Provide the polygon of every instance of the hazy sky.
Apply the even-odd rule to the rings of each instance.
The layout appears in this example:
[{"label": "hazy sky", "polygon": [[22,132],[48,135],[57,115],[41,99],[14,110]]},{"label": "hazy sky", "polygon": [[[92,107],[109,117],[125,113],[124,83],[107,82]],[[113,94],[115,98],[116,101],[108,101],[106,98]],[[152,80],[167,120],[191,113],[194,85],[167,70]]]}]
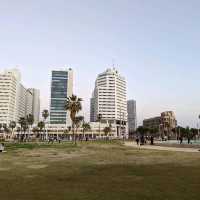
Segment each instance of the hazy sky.
[{"label": "hazy sky", "polygon": [[175,111],[179,124],[184,125],[196,126],[198,121],[198,115],[200,111],[200,8],[200,0],[83,0],[0,0],[0,69],[10,68],[18,66],[23,76],[23,82],[26,87],[35,87],[41,89],[42,103],[42,108],[48,107],[50,91],[50,75],[51,69],[57,69],[71,67],[75,70],[75,93],[79,96],[84,98],[84,111],[88,117],[89,107],[89,101],[97,74],[103,71],[114,63],[116,67],[127,80],[128,86],[128,98],[137,99],[138,120],[140,124],[143,118],[155,116],[166,109]]}]

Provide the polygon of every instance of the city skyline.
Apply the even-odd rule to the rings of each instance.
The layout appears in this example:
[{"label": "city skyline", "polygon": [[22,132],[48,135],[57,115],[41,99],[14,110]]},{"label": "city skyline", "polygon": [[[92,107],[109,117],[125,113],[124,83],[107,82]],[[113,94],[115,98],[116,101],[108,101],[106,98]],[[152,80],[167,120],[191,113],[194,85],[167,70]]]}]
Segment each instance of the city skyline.
[{"label": "city skyline", "polygon": [[[61,70],[69,70],[67,69],[71,67],[60,67],[56,68],[52,68],[50,72],[48,73],[49,75],[48,83],[45,87],[48,85],[49,89],[48,87],[49,93],[48,91],[46,98],[45,96],[42,92],[40,88],[36,88],[39,89],[41,92],[41,110],[46,109],[50,109],[51,85],[51,75],[52,71]],[[86,121],[90,121],[90,100],[91,96],[89,96],[85,95],[85,96],[83,99],[83,110],[80,112],[86,117]],[[142,115],[143,114],[138,112],[138,104],[137,107],[137,116],[138,126],[141,125],[142,125],[144,119],[151,118],[160,114],[162,112],[171,110],[170,109],[171,108],[167,109],[168,108],[159,111],[158,113],[154,111],[146,114],[146,117],[142,118],[141,117]],[[77,83],[79,78],[76,77],[76,73],[74,73],[75,85],[74,90],[74,94],[75,94],[81,97],[83,97],[84,93],[84,91],[81,91],[79,87]],[[178,125],[186,126],[195,127],[197,126],[198,120],[197,120],[196,124],[190,126],[190,125],[183,122],[179,122],[182,121],[178,118],[177,117],[178,122]],[[21,81],[23,84],[27,82],[23,79],[26,79],[23,75],[21,71],[21,67],[17,66],[16,69],[20,70],[20,71],[22,75],[23,76]],[[6,68],[2,71],[13,69],[11,68]],[[94,88],[91,85],[92,90],[91,91],[91,95]],[[132,97],[128,98],[126,99],[128,100],[132,99],[130,98]],[[129,89],[129,86],[127,82],[127,86]],[[82,93],[82,96],[81,96],[78,94]],[[75,71],[72,67],[73,72]],[[105,68],[104,71],[107,69],[109,68]],[[131,92],[127,91],[128,94]],[[175,109],[171,111],[175,111],[175,110],[177,109]],[[95,80],[94,83],[92,84],[95,84]],[[98,74],[95,75],[98,76]],[[81,75],[77,76],[80,77],[80,76]],[[127,77],[125,76],[124,76],[125,78]],[[32,84],[33,86],[35,85],[33,84]],[[177,116],[176,113],[176,111],[175,114]],[[119,71],[121,74],[120,70]],[[87,110],[88,108],[88,112]]]},{"label": "city skyline", "polygon": [[[33,87],[41,90],[42,104],[41,110],[49,107],[50,87],[50,71],[72,67],[75,72],[75,93],[84,99],[84,111],[89,121],[89,102],[96,76],[107,68],[112,67],[113,64],[127,80],[128,92],[128,99],[135,99],[137,103],[138,125],[142,124],[143,119],[155,116],[166,110],[173,110],[180,125],[195,127],[198,122],[200,95],[198,94],[200,67],[200,63],[198,59],[199,43],[198,36],[200,32],[199,11],[200,2],[194,0],[189,2],[185,1],[162,2],[155,0],[149,1],[103,1],[99,2],[85,1],[58,1],[54,2],[44,1],[28,1],[13,2],[9,1],[0,3],[0,24],[3,28],[0,34],[1,45],[0,50],[1,57],[0,62],[0,70],[18,66],[23,75],[22,82],[28,87]],[[43,12],[38,12],[38,4]]]}]

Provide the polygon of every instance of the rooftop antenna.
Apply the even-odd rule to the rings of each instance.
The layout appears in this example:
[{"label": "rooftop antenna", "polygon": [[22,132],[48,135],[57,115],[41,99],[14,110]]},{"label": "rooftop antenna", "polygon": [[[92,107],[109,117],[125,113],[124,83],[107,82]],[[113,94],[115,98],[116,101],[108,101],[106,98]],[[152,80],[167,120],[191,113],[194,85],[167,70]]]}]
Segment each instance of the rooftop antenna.
[{"label": "rooftop antenna", "polygon": [[112,68],[115,69],[115,59],[113,57],[112,62]]}]

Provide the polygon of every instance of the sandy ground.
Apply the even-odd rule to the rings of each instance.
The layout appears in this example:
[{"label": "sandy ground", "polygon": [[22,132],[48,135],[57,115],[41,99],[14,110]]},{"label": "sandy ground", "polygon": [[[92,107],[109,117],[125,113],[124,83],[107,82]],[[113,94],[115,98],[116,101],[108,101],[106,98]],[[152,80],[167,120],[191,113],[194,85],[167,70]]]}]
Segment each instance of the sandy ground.
[{"label": "sandy ground", "polygon": [[198,149],[190,148],[186,148],[170,147],[158,146],[148,145],[136,146],[138,145],[134,142],[126,142],[125,145],[126,146],[132,147],[140,149],[144,149],[157,150],[167,151],[182,152],[200,153],[200,151]]}]

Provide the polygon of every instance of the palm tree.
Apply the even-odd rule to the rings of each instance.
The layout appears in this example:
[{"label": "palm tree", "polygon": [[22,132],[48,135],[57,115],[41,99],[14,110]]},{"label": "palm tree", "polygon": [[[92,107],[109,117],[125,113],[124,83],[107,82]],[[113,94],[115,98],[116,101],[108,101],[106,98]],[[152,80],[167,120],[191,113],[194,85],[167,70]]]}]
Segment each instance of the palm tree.
[{"label": "palm tree", "polygon": [[9,126],[12,130],[12,138],[13,136],[13,131],[16,127],[16,122],[15,121],[11,121],[9,125]]},{"label": "palm tree", "polygon": [[30,135],[30,126],[31,128],[34,122],[34,116],[32,114],[28,114],[30,115],[27,115],[26,119],[28,124],[29,133]]},{"label": "palm tree", "polygon": [[3,131],[6,132],[7,128],[7,124],[3,124]]},{"label": "palm tree", "polygon": [[1,131],[3,127],[3,126],[0,122],[0,134],[1,132]]},{"label": "palm tree", "polygon": [[19,121],[17,122],[20,124],[21,130],[21,135],[22,133],[22,129],[24,132],[24,134],[21,139],[23,140],[27,127],[27,121],[25,117],[20,117]]},{"label": "palm tree", "polygon": [[23,128],[23,127],[26,123],[26,119],[24,117],[20,117],[19,121],[17,122],[20,124],[21,130],[22,132]]},{"label": "palm tree", "polygon": [[76,95],[72,95],[72,96],[67,98],[65,105],[65,110],[70,112],[70,116],[72,124],[73,134],[73,139],[76,145],[75,134],[75,122],[77,113],[82,110],[82,103],[81,105],[82,99],[77,97]]},{"label": "palm tree", "polygon": [[42,116],[44,119],[45,122],[46,120],[49,116],[49,111],[45,109],[44,111],[43,109]]},{"label": "palm tree", "polygon": [[112,130],[110,126],[109,127],[105,127],[104,130],[104,134],[105,132],[106,137],[109,136],[109,135],[111,131]]},{"label": "palm tree", "polygon": [[83,136],[85,139],[85,132],[92,130],[91,129],[91,127],[89,123],[84,123],[82,124],[83,132]]},{"label": "palm tree", "polygon": [[[74,123],[76,127],[76,134],[77,134],[78,127],[79,129],[84,118],[83,116],[76,116],[75,119]],[[76,142],[76,136],[75,137],[75,144]]]},{"label": "palm tree", "polygon": [[40,136],[42,131],[45,127],[45,123],[42,121],[41,120],[38,124],[38,127],[40,131]]},{"label": "palm tree", "polygon": [[[49,111],[45,109],[44,111],[43,109],[42,116],[44,120],[44,127],[45,125],[44,130],[45,132],[46,125],[46,121],[49,116]],[[48,136],[47,137],[48,139]]]},{"label": "palm tree", "polygon": [[29,126],[30,124],[31,128],[34,122],[34,116],[32,114],[28,114],[30,115],[27,115],[26,119]]},{"label": "palm tree", "polygon": [[17,130],[17,137],[19,141],[19,135],[21,131],[21,128],[19,127],[18,126],[16,132]]},{"label": "palm tree", "polygon": [[9,129],[7,126],[7,124],[3,124],[3,127],[4,133],[9,133],[10,130]]}]

